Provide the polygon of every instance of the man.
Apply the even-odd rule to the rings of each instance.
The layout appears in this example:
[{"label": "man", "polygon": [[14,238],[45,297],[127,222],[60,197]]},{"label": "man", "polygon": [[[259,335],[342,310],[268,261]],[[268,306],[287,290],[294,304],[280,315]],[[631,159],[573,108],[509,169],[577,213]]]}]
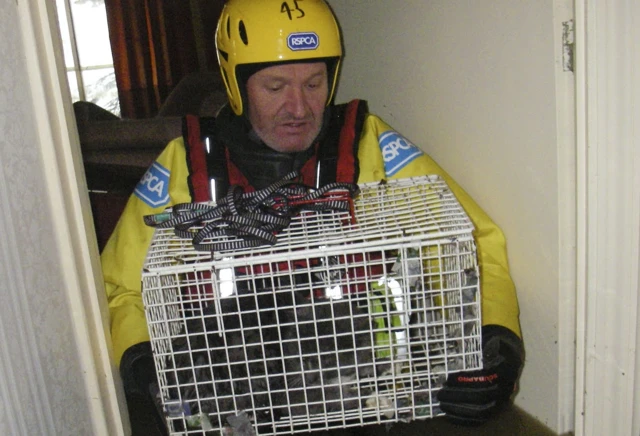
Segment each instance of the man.
[{"label": "man", "polygon": [[338,106],[333,104],[342,53],[339,27],[332,12],[324,0],[307,0],[300,2],[228,0],[219,21],[216,36],[219,62],[229,101],[213,121],[187,118],[185,136],[170,142],[137,187],[101,256],[111,316],[111,330],[115,353],[127,392],[144,394],[146,386],[153,381],[154,373],[141,295],[141,268],[154,230],[143,223],[142,216],[155,214],[174,204],[206,200],[223,195],[229,185],[240,185],[247,189],[262,189],[294,170],[300,172],[303,183],[314,186],[335,180],[360,183],[438,173],[445,179],[475,225],[482,288],[484,370],[451,375],[439,395],[442,410],[452,419],[467,424],[482,423],[511,398],[523,363],[523,353],[515,289],[509,274],[503,233],[470,197],[428,156],[376,116],[366,112],[366,104],[358,101]]}]

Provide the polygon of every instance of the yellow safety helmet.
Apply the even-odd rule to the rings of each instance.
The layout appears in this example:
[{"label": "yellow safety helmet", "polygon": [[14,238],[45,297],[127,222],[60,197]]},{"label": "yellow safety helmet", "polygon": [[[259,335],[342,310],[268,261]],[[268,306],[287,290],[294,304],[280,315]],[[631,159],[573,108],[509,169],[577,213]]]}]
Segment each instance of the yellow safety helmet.
[{"label": "yellow safety helmet", "polygon": [[223,9],[216,29],[216,44],[218,60],[231,107],[236,115],[243,114],[243,99],[245,82],[251,74],[262,68],[275,64],[317,59],[326,61],[328,66],[329,82],[329,93],[327,104],[332,100],[335,90],[342,53],[341,35],[335,16],[325,0],[284,1],[280,0],[228,0]]}]

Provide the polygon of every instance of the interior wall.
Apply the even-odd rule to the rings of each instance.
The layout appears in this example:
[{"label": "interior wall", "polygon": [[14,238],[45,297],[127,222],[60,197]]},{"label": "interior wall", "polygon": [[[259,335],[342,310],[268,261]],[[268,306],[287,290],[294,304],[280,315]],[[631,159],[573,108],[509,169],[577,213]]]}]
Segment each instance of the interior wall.
[{"label": "interior wall", "polygon": [[510,0],[408,0],[403,2],[330,0],[343,28],[346,55],[337,96],[338,103],[355,97],[367,99],[372,110],[438,161],[478,202],[503,229],[507,238],[511,270],[518,292],[527,358],[516,403],[555,431],[564,432],[561,414],[567,405],[559,404],[560,392],[573,382],[560,371],[559,338],[563,311],[573,311],[572,307],[560,308],[559,269],[559,191],[556,109],[556,68],[554,32],[554,2],[514,2]]}]

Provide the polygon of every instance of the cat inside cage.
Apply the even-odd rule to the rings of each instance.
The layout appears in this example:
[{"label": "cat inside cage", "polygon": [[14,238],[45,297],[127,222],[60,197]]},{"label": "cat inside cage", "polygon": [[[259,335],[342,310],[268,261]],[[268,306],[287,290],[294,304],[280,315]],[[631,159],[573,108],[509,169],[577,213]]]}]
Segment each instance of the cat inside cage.
[{"label": "cat inside cage", "polygon": [[257,425],[272,423],[284,417],[295,417],[346,411],[361,408],[372,394],[372,388],[362,388],[358,382],[389,371],[389,359],[375,358],[375,324],[370,314],[367,294],[348,294],[335,298],[316,294],[317,284],[311,286],[303,274],[265,279],[236,276],[234,293],[215,302],[211,299],[189,304],[190,317],[186,319],[183,335],[173,341],[173,353],[169,367],[174,368],[167,381],[168,386],[176,385],[169,396],[188,405],[190,414],[219,417],[211,425],[223,425],[240,411],[250,411],[252,421]]}]

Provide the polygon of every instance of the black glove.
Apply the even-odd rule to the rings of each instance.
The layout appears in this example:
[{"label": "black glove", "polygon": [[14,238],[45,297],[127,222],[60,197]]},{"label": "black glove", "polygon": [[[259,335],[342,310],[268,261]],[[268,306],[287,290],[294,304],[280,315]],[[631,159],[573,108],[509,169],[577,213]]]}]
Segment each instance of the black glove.
[{"label": "black glove", "polygon": [[521,339],[507,328],[495,325],[483,326],[483,370],[462,372],[450,374],[442,389],[437,393],[441,409],[451,421],[466,425],[477,425],[486,421],[506,404],[510,402],[511,397],[515,390],[524,360],[524,351]]},{"label": "black glove", "polygon": [[151,346],[149,342],[143,342],[132,346],[126,350],[122,357],[120,365],[120,372],[126,396],[133,436],[144,435],[166,435],[167,431],[165,419],[161,406],[157,397],[158,389],[157,379]]},{"label": "black glove", "polygon": [[142,342],[129,347],[123,354],[120,365],[120,373],[126,394],[135,397],[149,397],[150,386],[157,383],[157,379],[150,342]]}]

